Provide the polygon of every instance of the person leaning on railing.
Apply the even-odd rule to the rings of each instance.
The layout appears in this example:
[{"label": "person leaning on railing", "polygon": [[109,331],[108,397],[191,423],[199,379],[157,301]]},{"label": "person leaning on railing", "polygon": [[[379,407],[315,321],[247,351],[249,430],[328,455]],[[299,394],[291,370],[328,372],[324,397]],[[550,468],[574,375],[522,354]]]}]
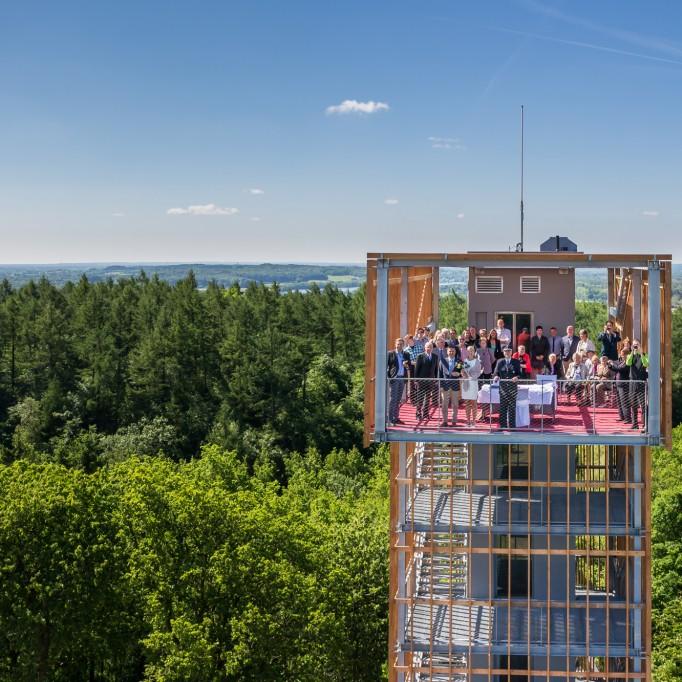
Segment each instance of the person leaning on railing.
[{"label": "person leaning on railing", "polygon": [[638,421],[638,414],[641,409],[642,416],[642,431],[646,430],[646,418],[645,387],[648,376],[648,369],[649,359],[647,354],[642,351],[639,340],[633,339],[632,344],[632,351],[625,362],[630,367],[630,401],[632,417],[633,422],[631,428],[635,429],[639,428]]},{"label": "person leaning on railing", "polygon": [[389,388],[390,392],[389,401],[388,420],[391,425],[403,424],[399,417],[400,404],[407,377],[409,372],[410,360],[409,354],[404,351],[404,342],[402,338],[396,338],[394,350],[389,351],[387,362],[387,376],[389,380]]},{"label": "person leaning on railing", "polygon": [[630,368],[627,362],[629,351],[626,347],[622,347],[619,353],[619,357],[617,361],[609,361],[608,363],[615,376],[616,398],[619,414],[618,420],[627,423],[632,423],[630,404],[629,391],[630,383],[629,385]]}]

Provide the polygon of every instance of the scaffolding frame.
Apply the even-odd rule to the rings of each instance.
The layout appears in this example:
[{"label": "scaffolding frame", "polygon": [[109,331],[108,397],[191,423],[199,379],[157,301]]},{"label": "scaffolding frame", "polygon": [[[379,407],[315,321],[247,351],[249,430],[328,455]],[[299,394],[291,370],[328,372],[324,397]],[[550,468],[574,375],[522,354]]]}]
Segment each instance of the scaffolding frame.
[{"label": "scaffolding frame", "polygon": [[[369,254],[367,284],[365,441],[391,441],[391,517],[389,638],[389,680],[453,680],[512,680],[514,676],[551,680],[651,680],[650,495],[650,445],[670,445],[670,303],[671,257],[666,255],[529,253]],[[609,313],[629,329],[641,329],[640,341],[649,347],[649,433],[641,435],[539,434],[471,434],[463,445],[462,434],[394,433],[386,431],[386,353],[389,340],[424,323],[430,314],[437,318],[439,267],[544,268],[608,268]],[[529,447],[528,476],[522,481],[496,474],[494,448],[511,444]],[[576,450],[601,446],[616,464],[589,465],[579,480],[576,474]],[[512,596],[512,567],[517,560],[527,561],[525,598]],[[506,594],[497,595],[498,562],[506,562]],[[474,564],[486,578],[487,594],[475,594]],[[475,453],[487,448],[487,474],[475,470]],[[512,512],[515,497],[521,490],[525,500],[524,519]],[[496,515],[492,500],[507,504],[505,524]],[[537,476],[532,462],[544,461],[545,476]],[[581,595],[576,594],[576,566],[580,566]],[[532,507],[537,501],[546,506],[538,519]],[[533,564],[547,566],[543,576],[535,576]],[[557,579],[563,580],[562,596],[555,599]],[[459,506],[443,499],[463,494]],[[544,584],[544,596],[533,597],[538,584]],[[467,465],[462,467],[462,446],[467,448]],[[419,631],[427,627],[428,636],[419,642]],[[564,449],[565,466],[556,454]],[[486,510],[476,518],[480,504]],[[561,621],[564,629],[552,628]]]}]

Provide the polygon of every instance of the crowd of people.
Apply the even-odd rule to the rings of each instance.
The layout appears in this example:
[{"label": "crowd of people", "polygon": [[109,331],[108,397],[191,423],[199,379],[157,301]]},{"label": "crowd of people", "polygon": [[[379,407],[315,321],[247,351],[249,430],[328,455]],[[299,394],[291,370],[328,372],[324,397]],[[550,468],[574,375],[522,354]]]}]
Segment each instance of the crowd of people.
[{"label": "crowd of people", "polygon": [[466,427],[473,427],[477,418],[481,421],[488,421],[490,405],[485,404],[478,415],[478,391],[481,382],[500,385],[500,429],[515,428],[518,382],[538,382],[538,376],[554,376],[569,403],[574,400],[576,405],[605,405],[609,400],[618,410],[618,420],[635,429],[646,426],[645,382],[647,378],[648,357],[637,339],[622,338],[612,321],[607,321],[594,343],[585,328],[576,333],[573,325],[567,326],[565,335],[559,335],[557,327],[551,326],[547,336],[542,325],[536,327],[533,335],[524,327],[515,339],[502,318],[498,319],[495,328],[489,330],[470,327],[460,334],[453,328],[438,329],[430,317],[428,325],[395,340],[395,347],[388,353],[387,372],[389,383],[388,421],[392,425],[401,425],[400,407],[407,400],[415,406],[417,422],[428,421],[440,404],[442,418],[441,426],[456,425],[460,401],[464,403]]}]

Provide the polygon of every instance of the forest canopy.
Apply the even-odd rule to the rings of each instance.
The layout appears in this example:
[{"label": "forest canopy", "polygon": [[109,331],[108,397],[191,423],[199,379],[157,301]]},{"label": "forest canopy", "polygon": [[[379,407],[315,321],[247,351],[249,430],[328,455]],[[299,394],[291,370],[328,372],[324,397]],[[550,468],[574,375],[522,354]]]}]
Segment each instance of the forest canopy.
[{"label": "forest canopy", "polygon": [[[277,285],[209,283],[204,291],[192,274],[174,283],[143,274],[134,277],[93,282],[84,276],[59,288],[44,278],[15,288],[5,280],[0,291],[0,680],[176,681],[185,680],[377,680],[386,674],[388,578],[388,448],[362,449],[364,287],[351,294],[331,285],[285,294]],[[682,677],[682,628],[680,539],[682,523],[682,436],[678,427],[673,453],[656,451],[653,512],[655,662],[659,681]],[[596,334],[607,314],[603,302],[577,302],[577,324]],[[675,311],[673,341],[676,420],[680,415],[682,316]],[[454,294],[441,298],[442,321],[459,327],[466,320],[466,299]]]}]

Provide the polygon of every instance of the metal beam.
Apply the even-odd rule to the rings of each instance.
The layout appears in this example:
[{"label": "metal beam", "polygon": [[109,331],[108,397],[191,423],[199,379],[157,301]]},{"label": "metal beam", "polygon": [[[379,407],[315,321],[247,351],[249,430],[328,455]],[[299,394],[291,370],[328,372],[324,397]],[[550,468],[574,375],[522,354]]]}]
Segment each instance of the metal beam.
[{"label": "metal beam", "polygon": [[567,535],[608,535],[614,537],[628,536],[637,538],[643,531],[632,528],[628,529],[623,525],[586,523],[572,523],[567,527],[565,523],[552,523],[549,527],[545,524],[514,523],[510,524],[476,525],[440,523],[405,522],[398,524],[398,532],[465,533],[469,532],[476,535],[492,533],[496,535],[547,535],[563,537]]},{"label": "metal beam", "polygon": [[648,337],[647,348],[649,361],[648,370],[648,407],[647,430],[649,434],[656,436],[660,435],[661,407],[661,383],[660,379],[661,337],[660,329],[661,319],[660,294],[660,261],[653,261],[649,264],[648,273]]},{"label": "metal beam", "polygon": [[388,263],[380,259],[377,263],[376,309],[375,356],[375,440],[382,440],[386,430],[386,400],[387,378],[386,367],[387,341],[388,283]]},{"label": "metal beam", "polygon": [[484,444],[488,445],[499,444],[561,445],[651,445],[658,444],[655,440],[645,434],[638,433],[631,435],[576,435],[563,433],[537,432],[532,433],[524,432],[483,432],[479,433],[469,432],[429,432],[421,431],[389,430],[379,435],[375,434],[374,440],[394,442],[423,442]]},{"label": "metal beam", "polygon": [[[429,642],[419,643],[406,643],[404,648],[405,652],[428,652],[436,654],[465,653],[482,654],[491,653],[505,655],[509,653],[524,655],[528,653],[532,656],[546,656],[548,652],[548,646],[531,644],[529,648],[526,642],[510,643],[503,642],[491,645],[487,642],[483,643],[459,644],[454,642],[443,645]],[[590,644],[588,648],[587,645],[573,644],[569,647],[552,644],[549,652],[552,657],[562,657],[568,655],[572,657],[589,656],[604,656],[615,657],[638,656],[643,652],[639,650],[611,644],[610,646]]]},{"label": "metal beam", "polygon": [[479,268],[502,269],[546,269],[569,268],[577,269],[581,268],[600,269],[628,267],[635,268],[647,268],[649,261],[645,260],[639,261],[625,261],[620,260],[608,261],[532,260],[516,260],[511,252],[508,260],[466,260],[445,258],[441,259],[418,259],[400,256],[384,259],[393,267],[424,267],[447,268],[468,268],[472,267]]}]

